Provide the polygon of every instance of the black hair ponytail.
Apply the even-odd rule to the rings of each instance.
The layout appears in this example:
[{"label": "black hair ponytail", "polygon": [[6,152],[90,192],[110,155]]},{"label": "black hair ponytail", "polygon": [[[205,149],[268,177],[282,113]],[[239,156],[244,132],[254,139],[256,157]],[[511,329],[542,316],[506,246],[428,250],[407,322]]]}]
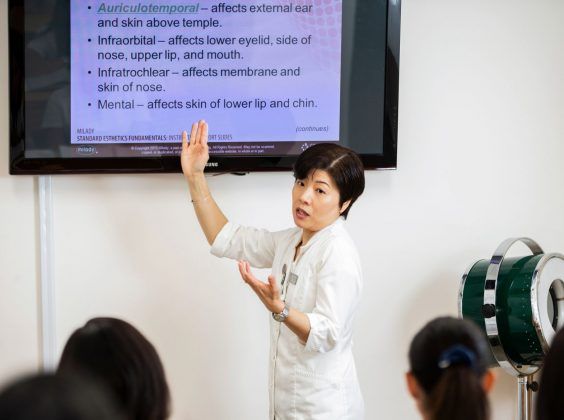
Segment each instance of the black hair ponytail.
[{"label": "black hair ponytail", "polygon": [[458,319],[446,317],[436,319],[427,324],[415,337],[411,344],[409,356],[412,373],[424,392],[423,407],[428,417],[433,420],[489,420],[489,405],[487,397],[482,385],[482,379],[487,370],[487,343],[483,334],[474,324]]},{"label": "black hair ponytail", "polygon": [[455,366],[446,370],[441,377],[439,381],[426,399],[424,405],[431,419],[438,420],[487,420],[489,417],[489,406],[486,394],[482,387],[481,380],[472,369],[465,366]]}]

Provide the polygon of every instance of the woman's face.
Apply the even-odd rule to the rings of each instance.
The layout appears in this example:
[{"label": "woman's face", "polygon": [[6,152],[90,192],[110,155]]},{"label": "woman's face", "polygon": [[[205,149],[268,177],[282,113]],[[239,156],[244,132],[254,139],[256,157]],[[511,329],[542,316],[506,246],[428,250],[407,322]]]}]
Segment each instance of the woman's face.
[{"label": "woman's face", "polygon": [[339,206],[340,194],[338,189],[331,176],[325,170],[315,170],[310,173],[306,179],[296,180],[292,192],[292,204],[293,218],[296,225],[301,228],[307,233],[312,234],[333,223],[348,206],[348,202],[343,204],[343,207]]}]

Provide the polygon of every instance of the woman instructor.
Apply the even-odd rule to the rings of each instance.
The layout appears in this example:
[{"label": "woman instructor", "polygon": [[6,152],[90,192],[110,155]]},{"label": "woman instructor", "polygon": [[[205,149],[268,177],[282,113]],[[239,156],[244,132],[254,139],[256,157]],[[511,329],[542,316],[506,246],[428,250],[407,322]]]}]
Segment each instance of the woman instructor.
[{"label": "woman instructor", "polygon": [[[208,126],[203,120],[192,126],[189,140],[184,131],[181,159],[183,172],[188,184],[193,205],[199,222],[214,255],[237,260],[241,276],[272,315],[270,325],[269,391],[271,420],[359,420],[364,418],[364,409],[352,352],[352,327],[362,290],[362,272],[357,251],[345,228],[344,220],[354,202],[364,190],[364,173],[362,163],[356,154],[348,149],[335,144],[321,144],[313,146],[300,155],[294,167],[295,182],[292,191],[292,214],[296,227],[278,232],[272,232],[238,225],[228,221],[211,196],[204,174],[204,169],[208,159]],[[256,278],[249,267],[271,268],[272,272],[266,283]]]}]

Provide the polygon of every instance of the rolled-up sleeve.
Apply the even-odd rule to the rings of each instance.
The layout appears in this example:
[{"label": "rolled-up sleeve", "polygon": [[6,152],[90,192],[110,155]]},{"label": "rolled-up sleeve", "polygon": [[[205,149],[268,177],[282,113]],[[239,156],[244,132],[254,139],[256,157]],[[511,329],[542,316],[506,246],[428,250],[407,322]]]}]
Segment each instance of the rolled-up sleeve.
[{"label": "rolled-up sleeve", "polygon": [[270,232],[264,229],[258,229],[249,227],[245,227],[234,223],[228,222],[219,233],[212,244],[211,253],[216,256],[239,260],[247,260],[251,266],[258,268],[271,268],[275,254],[277,237],[279,233]]},{"label": "rolled-up sleeve", "polygon": [[349,338],[352,333],[352,324],[359,301],[362,289],[362,273],[356,251],[347,244],[338,243],[330,245],[318,267],[317,278],[317,287],[315,307],[312,312],[306,314],[310,323],[310,332],[304,350],[324,353],[333,350],[338,343],[345,338]]}]

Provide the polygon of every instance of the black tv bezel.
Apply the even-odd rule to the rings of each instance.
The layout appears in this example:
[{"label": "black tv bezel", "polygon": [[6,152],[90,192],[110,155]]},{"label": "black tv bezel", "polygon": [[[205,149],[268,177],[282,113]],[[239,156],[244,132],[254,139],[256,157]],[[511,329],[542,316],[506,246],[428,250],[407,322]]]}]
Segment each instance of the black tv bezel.
[{"label": "black tv bezel", "polygon": [[[24,28],[24,14],[12,13],[19,7],[24,8],[24,0],[8,0],[9,24],[9,70],[10,84],[9,115],[10,129],[10,174],[15,175],[89,174],[104,173],[110,174],[125,173],[176,173],[181,172],[179,157],[167,156],[155,158],[138,157],[130,158],[25,158],[25,131],[24,124],[18,124],[18,112],[25,107],[24,73],[25,65],[23,54],[19,63],[14,58],[14,52],[24,50],[24,38],[15,36],[14,27]],[[387,13],[383,137],[383,154],[358,153],[366,169],[384,170],[397,168],[397,139],[399,75],[399,42],[395,43],[390,40],[400,38],[401,0],[387,0]],[[206,172],[240,172],[285,171],[291,170],[297,156],[290,155],[278,156],[243,157],[239,156],[212,156]]]}]

